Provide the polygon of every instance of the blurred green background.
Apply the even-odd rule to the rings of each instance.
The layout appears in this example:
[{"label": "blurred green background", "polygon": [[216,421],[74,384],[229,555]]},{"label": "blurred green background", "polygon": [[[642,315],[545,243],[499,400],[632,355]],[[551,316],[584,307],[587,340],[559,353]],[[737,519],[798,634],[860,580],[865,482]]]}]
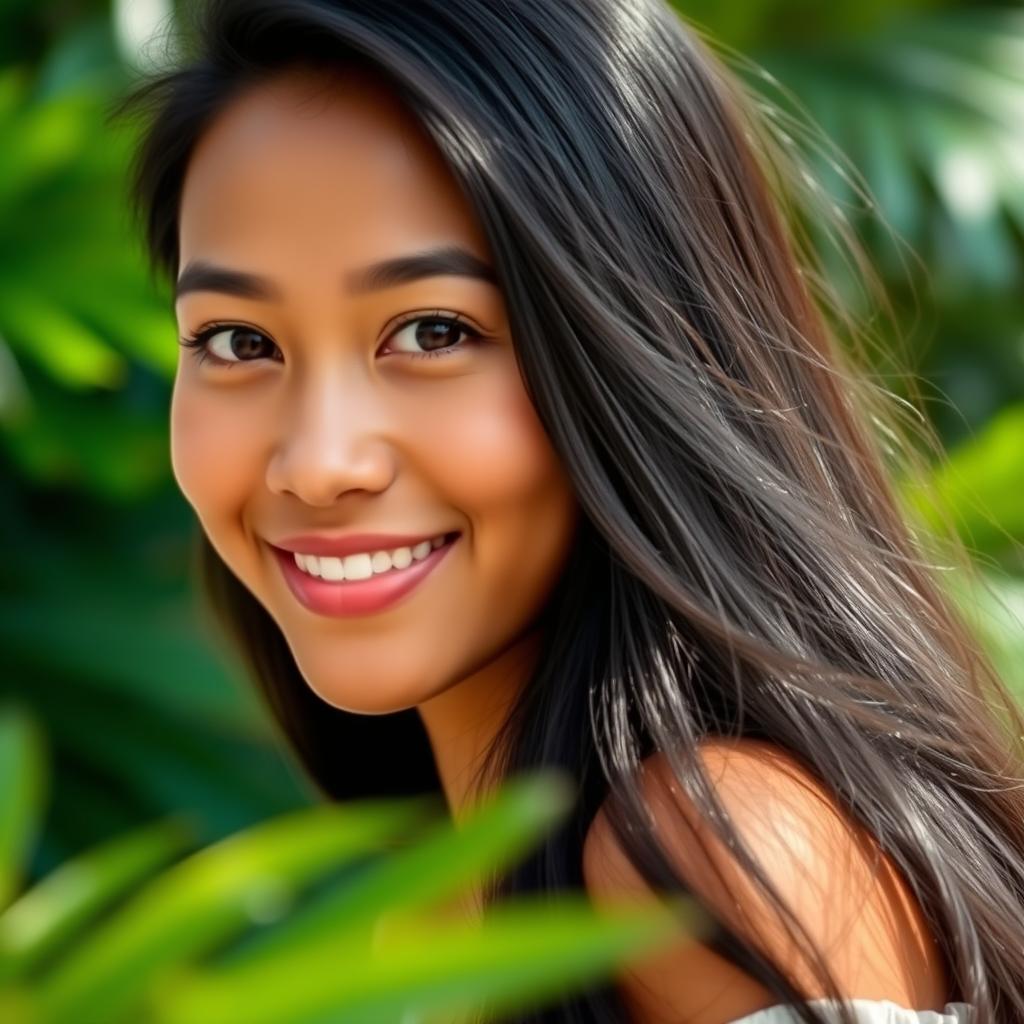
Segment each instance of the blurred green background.
[{"label": "blurred green background", "polygon": [[[105,109],[137,73],[175,58],[161,34],[177,15],[169,2],[1,2],[0,13],[0,506],[6,553],[0,575],[0,703],[16,702],[35,718],[54,767],[28,877],[37,878],[88,846],[171,812],[189,811],[207,842],[315,800],[232,662],[201,618],[187,572],[193,517],[171,478],[166,420],[177,347],[169,290],[151,280],[127,214],[125,169],[132,139],[102,123]],[[1013,688],[1024,692],[1024,537],[1024,6],[902,0],[693,0],[678,7],[713,37],[756,63],[771,77],[745,72],[773,104],[797,102],[849,160],[850,172],[820,143],[808,148],[813,174],[856,228],[895,305],[894,345],[904,346],[927,398],[924,408],[949,452],[933,469],[936,490],[1000,600],[977,594],[969,609]],[[845,264],[825,254],[837,290],[852,294]],[[856,186],[858,173],[878,204],[872,211]]]}]

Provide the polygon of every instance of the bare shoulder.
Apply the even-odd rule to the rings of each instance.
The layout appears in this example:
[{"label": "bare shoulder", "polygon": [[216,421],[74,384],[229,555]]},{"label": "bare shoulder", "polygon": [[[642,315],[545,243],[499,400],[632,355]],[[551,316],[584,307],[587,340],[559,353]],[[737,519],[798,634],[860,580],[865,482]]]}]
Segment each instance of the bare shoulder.
[{"label": "bare shoulder", "polygon": [[[890,1000],[913,1009],[941,1009],[949,993],[942,958],[909,887],[871,837],[847,813],[798,758],[775,745],[752,739],[703,741],[698,754],[737,831],[824,956],[845,995]],[[822,995],[812,971],[772,907],[674,781],[667,758],[659,752],[643,762],[642,788],[658,837],[679,872],[735,930],[755,941],[797,983],[814,995]],[[623,971],[616,980],[637,1024],[723,1024],[778,1002],[770,991],[693,938],[686,938]],[[654,898],[619,846],[601,808],[587,833],[583,853],[583,876],[589,896],[596,906]]]}]

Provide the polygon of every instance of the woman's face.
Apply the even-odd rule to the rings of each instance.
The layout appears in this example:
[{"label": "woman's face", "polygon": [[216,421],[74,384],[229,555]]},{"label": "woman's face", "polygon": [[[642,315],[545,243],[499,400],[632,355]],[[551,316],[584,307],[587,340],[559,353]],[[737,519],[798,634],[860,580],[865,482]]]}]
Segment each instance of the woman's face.
[{"label": "woman's face", "polygon": [[[469,207],[433,144],[385,86],[360,72],[331,80],[293,72],[255,87],[234,100],[204,133],[189,163],[181,202],[178,324],[181,338],[209,330],[206,359],[195,349],[181,349],[171,409],[171,452],[175,477],[218,555],[277,621],[307,682],[325,701],[346,710],[379,714],[418,705],[483,670],[524,640],[565,563],[579,513],[568,478],[536,416],[518,371],[501,291],[487,276],[491,253]],[[410,273],[414,260],[371,277],[370,265],[454,247],[467,252],[457,266]],[[303,554],[335,551],[324,560],[296,559],[283,544]],[[459,534],[441,548],[417,543]],[[378,539],[352,538],[363,533],[397,535]],[[331,543],[353,539],[350,552]]]}]

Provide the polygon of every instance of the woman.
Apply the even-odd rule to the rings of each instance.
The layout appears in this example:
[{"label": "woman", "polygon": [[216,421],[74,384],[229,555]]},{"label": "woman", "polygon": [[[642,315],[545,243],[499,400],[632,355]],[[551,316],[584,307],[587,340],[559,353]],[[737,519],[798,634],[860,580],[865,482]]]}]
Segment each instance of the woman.
[{"label": "woman", "polygon": [[846,366],[812,275],[780,213],[787,183],[738,86],[667,6],[654,0],[288,0],[217,0],[197,6],[189,61],[139,86],[121,109],[148,111],[132,189],[154,266],[173,280],[182,345],[171,419],[174,475],[200,521],[204,589],[307,771],[331,799],[442,790],[455,817],[509,773],[558,764],[578,779],[580,798],[571,819],[485,897],[582,886],[597,903],[689,893],[716,928],[631,965],[606,986],[519,1020],[697,1024],[849,1021],[996,1024],[1024,1018],[1024,797],[1018,787],[1022,717],[943,595],[899,511],[872,426],[892,444],[889,397]]}]

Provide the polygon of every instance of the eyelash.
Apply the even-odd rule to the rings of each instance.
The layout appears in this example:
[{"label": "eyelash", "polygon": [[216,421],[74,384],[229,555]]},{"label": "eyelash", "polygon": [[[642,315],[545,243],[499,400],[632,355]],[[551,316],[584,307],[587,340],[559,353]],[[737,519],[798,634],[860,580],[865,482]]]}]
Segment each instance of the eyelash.
[{"label": "eyelash", "polygon": [[[209,352],[208,345],[209,339],[215,334],[228,329],[239,328],[251,330],[271,340],[265,333],[240,323],[223,322],[212,324],[181,339],[180,344],[191,351],[200,364],[207,360],[217,365],[228,367],[250,362],[257,362],[257,359],[223,360]],[[431,315],[417,314],[400,321],[395,327],[391,336],[410,324],[420,321],[440,322],[462,330],[472,340],[433,351],[414,353],[398,353],[416,359],[433,358],[452,354],[483,339],[483,335],[472,327],[468,322],[457,316],[445,316],[438,311]]]}]

